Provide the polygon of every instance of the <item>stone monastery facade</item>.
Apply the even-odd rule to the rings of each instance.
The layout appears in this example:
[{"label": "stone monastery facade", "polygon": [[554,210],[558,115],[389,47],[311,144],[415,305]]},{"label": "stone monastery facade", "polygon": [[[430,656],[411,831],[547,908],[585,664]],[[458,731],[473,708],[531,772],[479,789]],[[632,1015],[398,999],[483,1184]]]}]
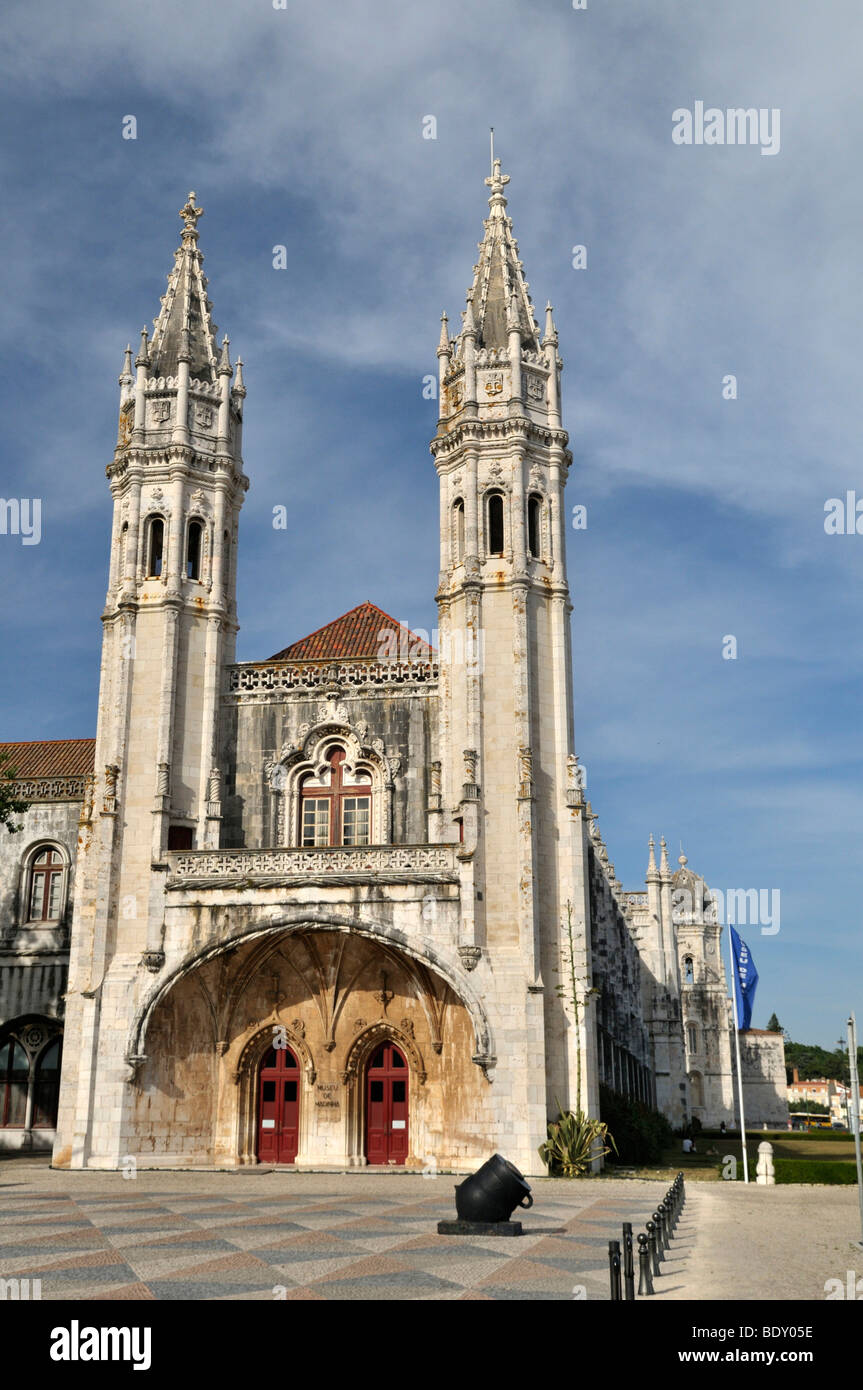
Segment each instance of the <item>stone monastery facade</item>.
[{"label": "stone monastery facade", "polygon": [[572,460],[561,418],[558,337],[550,305],[538,327],[506,207],[507,178],[495,160],[481,250],[458,334],[443,319],[438,349],[440,417],[431,449],[440,485],[439,652],[368,602],[264,661],[236,663],[238,524],[248,482],[241,452],[246,387],[212,321],[193,193],[182,210],[182,240],[153,331],[123,363],[117,445],[107,470],[113,503],[96,738],[5,746],[30,808],[0,847],[0,1146],[52,1148],[56,1167],[235,1165],[268,1162],[339,1168],[371,1163],[470,1170],[497,1148],[529,1175],[543,1171],[537,1151],[558,1104],[600,1113],[600,1084],[662,1108],[675,1124],[733,1122],[730,1013],[718,935],[705,882],[651,847],[645,892],[624,891],[583,791],[574,737],[564,489]]}]

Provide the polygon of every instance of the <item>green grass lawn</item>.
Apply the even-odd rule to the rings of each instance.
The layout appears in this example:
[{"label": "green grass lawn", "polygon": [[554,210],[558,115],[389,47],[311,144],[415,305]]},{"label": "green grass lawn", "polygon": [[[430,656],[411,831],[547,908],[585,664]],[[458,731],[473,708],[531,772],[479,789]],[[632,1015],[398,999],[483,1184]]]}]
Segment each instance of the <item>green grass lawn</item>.
[{"label": "green grass lawn", "polygon": [[[677,1139],[674,1146],[663,1151],[661,1162],[651,1165],[608,1164],[604,1171],[606,1176],[626,1175],[672,1180],[679,1170],[689,1179],[710,1181],[720,1180],[721,1162],[728,1154],[740,1161],[741,1152],[740,1139],[735,1136],[707,1136],[696,1141],[698,1153],[684,1154]],[[838,1162],[853,1163],[855,1155],[853,1137],[819,1140],[817,1136],[796,1135],[790,1131],[766,1136],[772,1145],[775,1159],[794,1159],[830,1163]],[[758,1132],[746,1137],[750,1176],[754,1179],[758,1157],[758,1146],[765,1136]]]}]

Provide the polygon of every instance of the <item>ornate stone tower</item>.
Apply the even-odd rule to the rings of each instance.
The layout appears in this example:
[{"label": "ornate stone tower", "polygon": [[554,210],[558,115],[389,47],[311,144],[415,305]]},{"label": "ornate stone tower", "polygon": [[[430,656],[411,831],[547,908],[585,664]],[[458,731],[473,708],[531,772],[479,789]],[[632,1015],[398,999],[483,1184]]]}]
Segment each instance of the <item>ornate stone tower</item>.
[{"label": "ornate stone tower", "polygon": [[241,462],[241,431],[244,390],[240,360],[235,380],[226,337],[218,350],[196,227],[202,212],[191,192],[182,212],[182,237],[151,341],[143,329],[134,378],[128,347],[122,374],[118,441],[107,471],[114,503],[109,580],[105,609],[94,779],[82,814],[72,937],[66,1054],[55,1160],[75,1166],[115,1162],[122,1093],[124,1037],[151,969],[158,969],[163,958],[162,901],[166,849],[218,847],[221,810],[221,775],[216,763],[220,671],[234,657],[237,522],[247,482]]},{"label": "ornate stone tower", "polygon": [[734,1100],[732,1058],[733,1038],[733,1019],[722,949],[722,930],[716,902],[704,879],[689,868],[686,856],[681,853],[672,882],[672,910],[676,931],[685,1058],[691,1114],[707,1127],[734,1123]]},{"label": "ornate stone tower", "polygon": [[[513,234],[500,160],[492,161],[489,212],[460,333],[450,340],[444,315],[439,348],[440,420],[431,447],[440,481],[441,562],[438,595],[441,656],[440,709],[440,795],[431,799],[431,838],[459,839],[474,871],[473,897],[462,902],[460,955],[481,977],[489,970],[508,1028],[502,1026],[497,1049],[504,1052],[513,1103],[539,1143],[556,1100],[596,1114],[594,1029],[585,1027],[590,960],[587,836],[574,742],[564,488],[571,460],[561,422],[558,341],[550,304],[541,335]],[[568,962],[571,920],[574,973]],[[577,1006],[572,1002],[571,972],[576,978]]]}]

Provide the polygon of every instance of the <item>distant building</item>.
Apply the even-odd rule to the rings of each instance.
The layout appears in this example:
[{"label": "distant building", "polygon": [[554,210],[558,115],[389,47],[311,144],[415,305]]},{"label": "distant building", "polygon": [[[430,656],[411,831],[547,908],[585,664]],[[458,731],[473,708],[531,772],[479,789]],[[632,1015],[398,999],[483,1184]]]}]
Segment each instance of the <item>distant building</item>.
[{"label": "distant building", "polygon": [[[656,983],[646,989],[646,1011],[654,1041],[660,1106],[675,1123],[697,1118],[705,1129],[739,1125],[733,1015],[722,945],[723,931],[718,909],[719,895],[712,894],[704,879],[689,868],[686,855],[680,854],[678,870],[671,874],[664,840],[658,869],[651,836],[645,892],[628,893],[638,945]],[[740,1033],[746,1125],[786,1125],[788,1116],[783,1033],[751,1029]]]},{"label": "distant building", "polygon": [[[798,1068],[792,1069],[792,1081],[787,1084],[787,1103],[790,1111],[805,1111],[813,1102],[828,1109],[830,1121],[843,1124],[849,1123],[848,1108],[852,1093],[850,1084],[826,1078],[813,1079],[806,1081],[800,1081]],[[863,1084],[859,1091],[863,1102]]]}]

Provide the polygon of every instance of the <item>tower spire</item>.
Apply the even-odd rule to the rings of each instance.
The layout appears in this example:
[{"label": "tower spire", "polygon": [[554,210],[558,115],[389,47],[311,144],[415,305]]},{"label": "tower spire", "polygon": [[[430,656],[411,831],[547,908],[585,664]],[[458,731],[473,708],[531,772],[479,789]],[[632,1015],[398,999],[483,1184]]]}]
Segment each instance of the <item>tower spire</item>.
[{"label": "tower spire", "polygon": [[181,244],[175,253],[175,261],[154,327],[151,349],[152,370],[157,377],[176,377],[179,362],[189,361],[189,377],[216,382],[220,352],[217,346],[217,328],[211,317],[212,304],[207,297],[207,279],[202,270],[203,256],[198,249],[198,221],[205,212],[197,203],[196,193],[192,190],[179,214],[182,221]]},{"label": "tower spire", "polygon": [[514,313],[524,346],[539,351],[539,331],[512,228],[512,219],[506,215],[507,201],[504,190],[510,181],[510,175],[502,173],[502,161],[494,153],[493,127],[490,133],[490,174],[483,180],[490,190],[489,215],[484,222],[484,234],[469,296],[472,302],[474,322],[477,332],[477,348],[494,350],[507,349],[511,321]]}]

